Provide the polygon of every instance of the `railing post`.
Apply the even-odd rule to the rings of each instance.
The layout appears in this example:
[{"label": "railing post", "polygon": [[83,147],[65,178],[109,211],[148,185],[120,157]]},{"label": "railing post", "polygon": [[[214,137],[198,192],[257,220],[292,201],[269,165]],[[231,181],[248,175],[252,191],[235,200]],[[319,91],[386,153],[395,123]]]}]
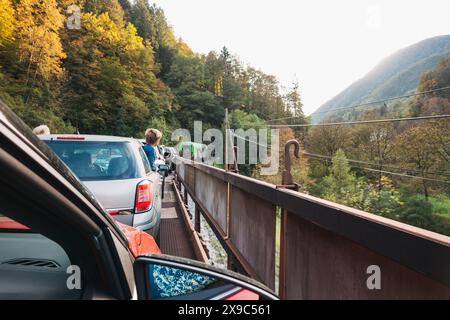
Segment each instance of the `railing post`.
[{"label": "railing post", "polygon": [[[280,259],[279,282],[279,295],[281,299],[286,299],[286,265],[287,261],[286,250],[288,238],[287,229],[287,215],[288,213],[286,209],[281,208],[280,235]],[[294,154],[296,158],[299,158],[299,142],[296,140],[289,140],[285,146],[285,159],[284,157],[285,164],[282,176],[282,186],[278,187],[287,188],[293,190],[298,191],[298,185],[294,183],[294,181],[291,172],[291,168],[290,149],[291,145],[294,145]]]},{"label": "railing post", "polygon": [[186,188],[184,185],[183,200],[184,203],[187,207],[188,205],[188,193]]},{"label": "railing post", "polygon": [[230,253],[228,253],[227,256],[227,269],[233,271],[237,272],[236,264],[235,264],[233,255]]},{"label": "railing post", "polygon": [[200,234],[201,228],[200,214],[200,210],[196,204],[195,209],[195,223],[194,228],[197,233]]}]

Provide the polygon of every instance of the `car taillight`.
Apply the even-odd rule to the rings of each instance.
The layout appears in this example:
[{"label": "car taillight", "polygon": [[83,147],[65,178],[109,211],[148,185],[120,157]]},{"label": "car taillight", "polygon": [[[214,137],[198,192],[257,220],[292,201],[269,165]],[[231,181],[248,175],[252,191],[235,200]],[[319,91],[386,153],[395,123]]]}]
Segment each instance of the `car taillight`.
[{"label": "car taillight", "polygon": [[79,136],[59,136],[55,139],[60,140],[85,140],[85,137]]},{"label": "car taillight", "polygon": [[151,208],[152,204],[152,200],[153,194],[152,195],[151,185],[150,181],[146,180],[144,180],[138,184],[136,192],[135,211],[135,213],[141,213],[147,211]]}]

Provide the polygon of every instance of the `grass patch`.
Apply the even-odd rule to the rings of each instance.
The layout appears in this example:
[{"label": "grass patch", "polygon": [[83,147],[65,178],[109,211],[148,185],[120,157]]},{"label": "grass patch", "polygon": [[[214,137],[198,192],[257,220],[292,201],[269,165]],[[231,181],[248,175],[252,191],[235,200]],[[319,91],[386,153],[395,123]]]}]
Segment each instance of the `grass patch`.
[{"label": "grass patch", "polygon": [[450,217],[450,197],[446,196],[448,195],[440,195],[432,197],[429,197],[429,200],[432,205],[433,210],[433,214],[441,215],[442,216],[446,216]]}]

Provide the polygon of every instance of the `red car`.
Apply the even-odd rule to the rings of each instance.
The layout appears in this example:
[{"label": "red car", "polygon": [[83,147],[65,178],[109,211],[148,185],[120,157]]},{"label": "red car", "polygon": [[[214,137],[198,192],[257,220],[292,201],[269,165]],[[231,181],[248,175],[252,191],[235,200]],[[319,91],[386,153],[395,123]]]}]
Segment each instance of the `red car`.
[{"label": "red car", "polygon": [[116,223],[104,210],[92,195],[50,149],[34,135],[28,127],[8,108],[0,100],[0,299],[120,299],[124,300],[135,299],[147,300],[152,299],[218,299],[222,300],[243,299],[278,299],[271,290],[258,282],[233,272],[218,269],[200,262],[162,255],[157,245],[151,236],[132,227]]}]

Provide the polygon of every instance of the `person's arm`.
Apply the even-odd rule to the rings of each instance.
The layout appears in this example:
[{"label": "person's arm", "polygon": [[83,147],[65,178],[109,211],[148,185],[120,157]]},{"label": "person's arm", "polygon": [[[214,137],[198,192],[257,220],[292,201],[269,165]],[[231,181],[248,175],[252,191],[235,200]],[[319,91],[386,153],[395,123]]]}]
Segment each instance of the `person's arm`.
[{"label": "person's arm", "polygon": [[146,145],[144,146],[143,147],[144,151],[146,154],[149,161],[150,166],[153,171],[156,171],[155,163],[156,157],[155,151],[153,147],[153,146]]}]

